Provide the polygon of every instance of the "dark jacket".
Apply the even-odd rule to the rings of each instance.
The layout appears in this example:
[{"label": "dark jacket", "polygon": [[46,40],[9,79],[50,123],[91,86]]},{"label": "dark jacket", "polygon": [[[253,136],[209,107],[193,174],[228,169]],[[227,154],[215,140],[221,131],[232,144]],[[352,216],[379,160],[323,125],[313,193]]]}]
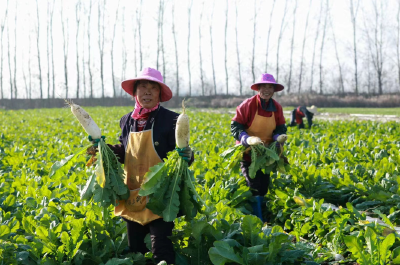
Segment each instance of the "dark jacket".
[{"label": "dark jacket", "polygon": [[[149,130],[153,125],[153,145],[157,153],[162,160],[167,157],[167,153],[175,149],[176,145],[175,138],[175,128],[177,119],[179,114],[171,111],[161,106],[156,110],[151,113],[145,126],[144,130]],[[119,138],[121,144],[109,146],[119,158],[119,163],[124,163],[125,155],[125,150],[126,150],[130,132],[136,132],[137,127],[136,122],[131,116],[133,112],[130,112],[122,117],[120,121],[120,127],[122,132]]]}]

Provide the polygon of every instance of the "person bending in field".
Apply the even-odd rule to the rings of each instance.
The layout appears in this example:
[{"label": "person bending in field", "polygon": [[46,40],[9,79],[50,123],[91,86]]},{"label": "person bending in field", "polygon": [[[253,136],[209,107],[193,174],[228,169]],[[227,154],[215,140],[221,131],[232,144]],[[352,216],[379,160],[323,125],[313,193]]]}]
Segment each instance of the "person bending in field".
[{"label": "person bending in field", "polygon": [[[257,95],[245,100],[236,109],[236,114],[233,118],[231,124],[231,133],[236,140],[246,147],[250,147],[247,140],[251,137],[257,137],[265,144],[269,144],[276,140],[280,134],[285,134],[287,130],[282,108],[280,104],[272,98],[275,92],[281,91],[285,88],[280,84],[276,83],[274,77],[270,74],[265,73],[261,75],[258,81],[250,87],[253,90],[258,91]],[[268,191],[270,180],[269,174],[264,174],[261,170],[257,171],[255,178],[251,179],[249,176],[249,167],[251,163],[251,157],[249,153],[245,153],[241,165],[241,170],[246,179],[247,185],[250,187],[255,200],[252,204],[253,208],[253,213],[263,221],[262,212],[264,206],[263,200],[264,196]]]},{"label": "person bending in field", "polygon": [[[175,149],[176,145],[175,136],[175,127],[178,114],[160,106],[160,102],[166,102],[172,98],[172,91],[163,81],[163,77],[158,70],[150,68],[144,68],[138,77],[123,81],[121,85],[123,89],[135,99],[135,106],[133,110],[122,117],[120,121],[120,125],[122,132],[119,138],[121,144],[110,146],[119,159],[120,163],[124,163],[125,181],[130,190],[130,196],[127,200],[119,201],[119,205],[115,207],[115,215],[122,217],[127,224],[128,243],[131,252],[138,252],[145,254],[148,250],[144,242],[145,236],[150,232],[153,257],[157,263],[164,260],[169,264],[175,264],[175,255],[172,243],[168,237],[172,235],[174,222],[165,222],[162,217],[155,214],[146,207],[146,198],[138,195],[144,176],[149,168],[161,162],[167,157],[167,153]],[[178,153],[191,164],[194,159],[192,149],[188,147]]]},{"label": "person bending in field", "polygon": [[306,117],[308,124],[308,128],[310,129],[313,123],[312,122],[314,115],[318,115],[317,107],[313,105],[312,107],[307,108],[304,106],[300,106],[296,108],[292,111],[292,115],[290,124],[289,125],[290,127],[298,125],[298,128],[301,129],[305,128],[305,126],[303,122],[303,117]]}]

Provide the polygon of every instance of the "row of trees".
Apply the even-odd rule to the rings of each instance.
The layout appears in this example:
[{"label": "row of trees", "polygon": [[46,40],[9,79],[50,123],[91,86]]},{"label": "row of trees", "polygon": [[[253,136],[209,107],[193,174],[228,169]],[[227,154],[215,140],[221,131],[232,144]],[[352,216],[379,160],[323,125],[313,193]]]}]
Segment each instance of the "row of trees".
[{"label": "row of trees", "polygon": [[[176,95],[251,94],[248,88],[262,72],[271,72],[286,88],[284,93],[333,93],[337,94],[354,93],[390,93],[400,90],[400,1],[370,0],[366,1],[352,0],[332,3],[328,0],[243,1],[235,0],[216,1],[170,0],[133,1],[125,0],[109,1],[105,0],[73,1],[51,0],[1,0],[0,27],[1,33],[0,98],[111,97],[123,96],[119,81],[135,76],[143,67],[150,66],[159,69]],[[22,10],[28,10],[25,17]]]}]

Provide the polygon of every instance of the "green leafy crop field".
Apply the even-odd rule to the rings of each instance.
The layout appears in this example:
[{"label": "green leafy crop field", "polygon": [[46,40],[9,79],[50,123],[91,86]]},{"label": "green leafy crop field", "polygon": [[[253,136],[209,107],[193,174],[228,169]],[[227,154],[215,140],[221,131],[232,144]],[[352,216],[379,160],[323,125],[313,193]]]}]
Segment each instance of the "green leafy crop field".
[{"label": "green leafy crop field", "polygon": [[[400,224],[400,124],[393,122],[381,123],[374,121],[320,121],[310,130],[299,130],[295,127],[289,127],[285,151],[292,168],[285,174],[277,173],[272,175],[270,188],[265,200],[268,210],[264,212],[267,224],[251,214],[251,193],[239,171],[226,169],[226,162],[218,155],[236,143],[230,133],[230,114],[189,111],[191,127],[191,145],[195,153],[195,161],[190,168],[196,177],[197,191],[207,205],[190,223],[182,218],[176,218],[173,240],[178,265],[194,264],[244,264],[248,265],[277,264],[343,264],[400,264],[400,239],[395,227]],[[85,156],[79,157],[72,167],[61,170],[49,178],[51,165],[88,145],[87,135],[68,109],[40,109],[20,111],[0,111],[0,264],[144,264],[151,259],[151,254],[124,253],[127,243],[125,222],[114,216],[112,206],[106,211],[94,203],[81,201],[79,194],[88,177]],[[119,120],[130,108],[99,108],[86,108],[100,128],[108,143],[116,145],[119,134]],[[383,222],[372,222],[369,217],[379,217]]]}]

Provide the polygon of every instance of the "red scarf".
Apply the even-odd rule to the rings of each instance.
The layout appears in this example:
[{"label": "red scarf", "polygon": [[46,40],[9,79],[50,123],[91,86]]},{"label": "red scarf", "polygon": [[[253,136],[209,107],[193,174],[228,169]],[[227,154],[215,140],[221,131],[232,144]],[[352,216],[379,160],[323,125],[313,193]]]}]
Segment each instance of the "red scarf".
[{"label": "red scarf", "polygon": [[159,108],[159,103],[154,107],[150,109],[147,109],[142,107],[137,99],[136,97],[136,99],[135,108],[131,116],[133,119],[137,120],[137,131],[142,131],[146,125],[148,117],[149,117],[151,112]]}]

